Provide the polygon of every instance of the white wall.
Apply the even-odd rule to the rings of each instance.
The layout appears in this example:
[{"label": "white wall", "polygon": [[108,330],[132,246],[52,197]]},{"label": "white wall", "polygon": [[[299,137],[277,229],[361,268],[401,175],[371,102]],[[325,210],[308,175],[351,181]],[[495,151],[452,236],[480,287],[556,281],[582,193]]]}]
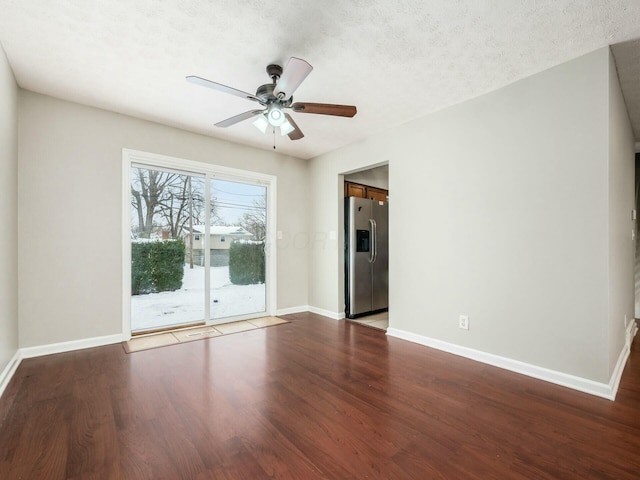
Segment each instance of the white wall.
[{"label": "white wall", "polygon": [[[390,215],[390,324],[393,328],[600,382],[609,382],[609,344],[607,338],[609,318],[609,275],[621,273],[609,267],[609,49],[602,49],[496,91],[390,130],[359,143],[316,158],[310,163],[313,225],[320,234],[341,227],[340,173],[389,161]],[[310,305],[335,312],[343,310],[342,249],[331,244],[310,249]],[[460,330],[457,325],[460,313],[470,315],[470,331]]]},{"label": "white wall", "polygon": [[389,173],[389,169],[388,165],[382,166],[364,170],[357,172],[344,175],[344,179],[348,181],[387,190],[389,184],[388,179]]},{"label": "white wall", "polygon": [[4,52],[0,45],[0,226],[0,374],[5,369],[18,349],[18,266],[17,262],[18,250],[17,219],[18,206],[17,199],[18,143],[18,88]]},{"label": "white wall", "polygon": [[609,70],[609,193],[609,326],[607,333],[609,340],[609,375],[613,372],[625,342],[625,330],[627,323],[633,321],[635,313],[634,265],[635,249],[632,233],[636,226],[631,213],[634,208],[635,190],[635,157],[634,138],[628,114],[620,86],[613,57],[610,53]]},{"label": "white wall", "polygon": [[[307,162],[283,155],[242,146],[133,118],[60,100],[26,91],[20,91],[20,154],[18,190],[20,249],[19,253],[20,289],[20,347],[27,347],[121,333],[122,328],[121,311],[121,192],[122,148],[128,148],[275,175],[278,179],[278,229],[284,232],[286,238],[307,235],[307,217],[292,209],[292,204],[306,212],[308,195]],[[307,244],[283,242],[277,248],[277,309],[307,305]]]}]

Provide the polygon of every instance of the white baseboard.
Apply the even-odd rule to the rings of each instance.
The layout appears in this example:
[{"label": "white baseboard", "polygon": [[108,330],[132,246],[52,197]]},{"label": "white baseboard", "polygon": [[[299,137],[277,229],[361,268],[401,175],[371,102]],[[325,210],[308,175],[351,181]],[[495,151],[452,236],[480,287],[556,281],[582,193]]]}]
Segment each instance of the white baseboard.
[{"label": "white baseboard", "polygon": [[632,320],[627,327],[626,332],[626,345],[630,348],[634,337],[635,337],[638,331],[638,329],[637,324],[635,320]]},{"label": "white baseboard", "polygon": [[390,327],[387,331],[387,335],[416,343],[501,368],[576,390],[611,400],[615,400],[615,394],[624,365],[629,354],[629,344],[626,344],[621,354],[616,368],[609,383],[603,383],[556,371],[508,358],[453,344],[439,340]]},{"label": "white baseboard", "polygon": [[341,320],[345,318],[345,312],[338,313],[306,305],[303,306],[293,307],[282,309],[277,310],[276,315],[283,315],[299,313],[309,312],[324,316],[336,320]]},{"label": "white baseboard", "polygon": [[114,334],[116,335],[111,335],[64,342],[52,344],[30,347],[25,347],[21,349],[22,358],[30,358],[53,354],[89,348],[107,345],[122,342],[125,337],[121,334]]},{"label": "white baseboard", "polygon": [[282,309],[278,309],[276,312],[276,316],[292,314],[308,312],[309,310],[309,306],[307,305],[302,305],[304,306],[291,307]]},{"label": "white baseboard", "polygon": [[309,306],[308,309],[309,312],[327,317],[336,320],[340,320],[345,318],[345,316],[344,312],[334,312],[327,310],[326,310],[311,306]]},{"label": "white baseboard", "polygon": [[612,399],[615,399],[619,386],[620,381],[628,358],[630,354],[631,344],[638,330],[635,320],[632,320],[626,328],[625,344],[619,356],[615,367],[612,373],[609,384],[612,394]]},{"label": "white baseboard", "polygon": [[14,374],[18,367],[22,359],[22,355],[20,350],[17,350],[16,352],[9,362],[0,375],[0,397],[1,397]]}]

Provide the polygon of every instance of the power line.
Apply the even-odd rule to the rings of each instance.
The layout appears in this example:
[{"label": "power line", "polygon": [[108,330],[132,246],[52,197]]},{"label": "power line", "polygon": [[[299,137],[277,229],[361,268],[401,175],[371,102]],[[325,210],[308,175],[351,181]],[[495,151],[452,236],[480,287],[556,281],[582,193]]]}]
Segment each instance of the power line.
[{"label": "power line", "polygon": [[216,187],[212,187],[212,193],[221,192],[219,193],[224,193],[230,195],[240,196],[255,197],[266,197],[266,193],[260,194],[246,194],[230,192],[223,190],[220,189]]}]

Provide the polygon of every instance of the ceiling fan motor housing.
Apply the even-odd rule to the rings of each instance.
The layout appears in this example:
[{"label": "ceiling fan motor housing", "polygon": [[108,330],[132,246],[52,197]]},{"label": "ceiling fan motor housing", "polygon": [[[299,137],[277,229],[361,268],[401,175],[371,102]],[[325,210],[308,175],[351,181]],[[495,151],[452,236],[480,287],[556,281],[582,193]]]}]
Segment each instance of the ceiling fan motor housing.
[{"label": "ceiling fan motor housing", "polygon": [[293,101],[293,97],[291,97],[287,100],[283,101],[279,99],[273,94],[276,84],[264,84],[257,88],[255,96],[264,104],[267,105],[273,103],[277,103],[283,107],[289,107]]},{"label": "ceiling fan motor housing", "polygon": [[265,84],[258,87],[256,91],[256,95],[262,102],[266,104],[270,103],[277,99],[273,94],[275,88],[275,84],[269,84]]}]

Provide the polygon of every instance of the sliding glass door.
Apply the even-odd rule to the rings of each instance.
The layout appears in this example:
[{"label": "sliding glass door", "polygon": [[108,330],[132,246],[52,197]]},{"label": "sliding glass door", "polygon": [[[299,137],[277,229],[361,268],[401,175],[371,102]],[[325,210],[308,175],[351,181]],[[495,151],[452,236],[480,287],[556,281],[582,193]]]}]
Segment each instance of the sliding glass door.
[{"label": "sliding glass door", "polygon": [[212,218],[214,222],[210,234],[211,267],[210,271],[211,301],[211,317],[217,324],[229,317],[265,312],[266,303],[265,272],[266,210],[266,190],[265,186],[216,179],[212,179],[209,184],[212,197]]},{"label": "sliding glass door", "polygon": [[188,235],[191,227],[205,222],[205,192],[206,182],[205,177],[133,165],[130,172],[131,184],[131,329],[135,332],[163,329],[168,327],[205,322],[204,288],[205,272],[203,265],[192,262],[194,254],[193,236]]},{"label": "sliding glass door", "polygon": [[223,323],[228,321],[264,315],[267,309],[266,246],[267,234],[267,186],[242,180],[219,178],[209,173],[195,173],[141,164],[131,164],[129,169],[130,187],[130,241],[131,263],[130,327],[133,334],[137,334],[190,325]]}]

